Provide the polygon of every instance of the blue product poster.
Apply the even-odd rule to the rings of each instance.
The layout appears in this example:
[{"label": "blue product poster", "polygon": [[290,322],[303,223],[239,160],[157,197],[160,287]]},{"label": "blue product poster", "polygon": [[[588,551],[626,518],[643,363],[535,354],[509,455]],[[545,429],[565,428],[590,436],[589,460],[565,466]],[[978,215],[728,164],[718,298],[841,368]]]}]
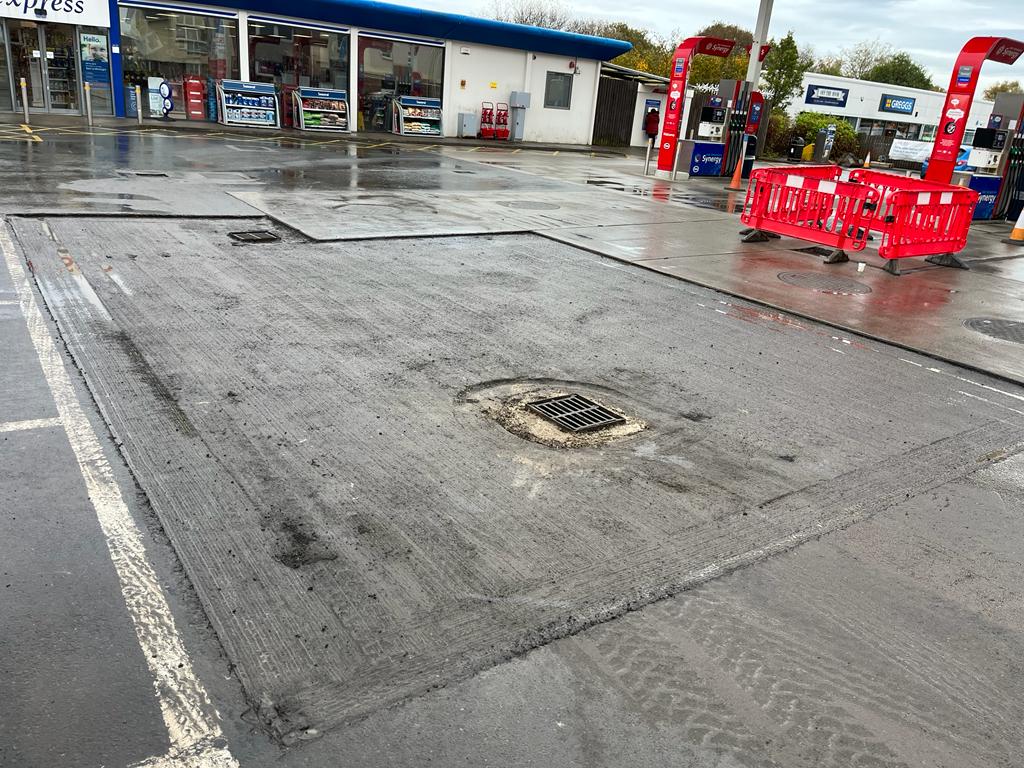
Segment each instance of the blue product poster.
[{"label": "blue product poster", "polygon": [[108,48],[106,35],[90,33],[79,33],[83,76],[84,81],[93,84],[109,84],[110,80]]}]

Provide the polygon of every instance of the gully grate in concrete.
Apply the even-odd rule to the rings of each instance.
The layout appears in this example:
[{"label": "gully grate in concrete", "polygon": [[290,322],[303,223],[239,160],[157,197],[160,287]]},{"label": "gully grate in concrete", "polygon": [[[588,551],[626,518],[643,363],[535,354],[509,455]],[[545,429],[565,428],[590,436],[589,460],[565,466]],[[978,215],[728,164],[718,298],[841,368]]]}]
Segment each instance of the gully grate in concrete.
[{"label": "gully grate in concrete", "polygon": [[260,243],[275,242],[280,240],[279,236],[271,231],[263,230],[255,230],[251,231],[229,232],[228,236],[235,241],[249,243]]},{"label": "gully grate in concrete", "polygon": [[1024,344],[1024,321],[1020,321],[995,318],[977,317],[979,318],[970,318],[964,322],[964,326],[971,330],[994,338],[1019,344]]},{"label": "gully grate in concrete", "polygon": [[835,295],[854,295],[871,293],[871,288],[857,281],[845,277],[815,273],[793,272],[782,272],[778,274],[778,279],[787,284]]},{"label": "gully grate in concrete", "polygon": [[574,432],[584,432],[625,423],[625,418],[590,400],[577,394],[568,394],[528,403],[527,407],[532,411],[551,421],[563,429]]}]

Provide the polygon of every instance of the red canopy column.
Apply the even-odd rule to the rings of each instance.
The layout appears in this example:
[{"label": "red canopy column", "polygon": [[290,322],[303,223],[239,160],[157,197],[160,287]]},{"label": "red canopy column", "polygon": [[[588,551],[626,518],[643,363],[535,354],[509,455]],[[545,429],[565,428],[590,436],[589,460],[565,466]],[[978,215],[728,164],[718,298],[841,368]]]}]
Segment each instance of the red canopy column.
[{"label": "red canopy column", "polygon": [[955,64],[941,115],[931,156],[925,176],[928,180],[944,183],[950,183],[961,145],[982,65],[986,59],[1012,65],[1024,52],[1024,43],[1010,38],[990,37],[974,37],[965,44]]},{"label": "red canopy column", "polygon": [[671,171],[674,163],[686,90],[688,71],[691,59],[697,54],[704,54],[725,57],[730,54],[735,43],[734,41],[710,37],[692,37],[686,39],[677,47],[673,59],[673,67],[668,92],[668,102],[662,125],[657,167],[659,171]]}]

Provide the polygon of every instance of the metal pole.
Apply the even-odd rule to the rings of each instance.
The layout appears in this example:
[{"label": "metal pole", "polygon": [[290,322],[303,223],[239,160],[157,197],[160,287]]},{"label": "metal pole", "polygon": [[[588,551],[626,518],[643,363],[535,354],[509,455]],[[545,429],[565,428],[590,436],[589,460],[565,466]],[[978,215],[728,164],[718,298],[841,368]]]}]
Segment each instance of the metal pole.
[{"label": "metal pole", "polygon": [[761,69],[760,52],[761,46],[768,43],[768,29],[774,0],[761,0],[756,23],[754,30],[750,56],[745,80],[751,84],[753,89],[757,89]]},{"label": "metal pole", "polygon": [[137,83],[134,88],[136,98],[137,114],[137,121],[140,126],[143,122],[143,107],[141,97],[141,88]]},{"label": "metal pole", "polygon": [[654,138],[649,138],[647,147],[645,163],[645,169],[644,174],[645,176],[649,175],[649,168]]},{"label": "metal pole", "polygon": [[683,142],[679,142],[677,141],[671,176],[671,181],[675,182],[677,171],[678,163],[680,152],[680,147]]},{"label": "metal pole", "polygon": [[84,85],[87,120],[88,126],[93,127],[93,114],[91,100],[91,88],[88,82],[84,84]]},{"label": "metal pole", "polygon": [[29,106],[27,92],[27,85],[25,77],[20,77],[20,86],[22,98],[25,124],[29,124]]}]

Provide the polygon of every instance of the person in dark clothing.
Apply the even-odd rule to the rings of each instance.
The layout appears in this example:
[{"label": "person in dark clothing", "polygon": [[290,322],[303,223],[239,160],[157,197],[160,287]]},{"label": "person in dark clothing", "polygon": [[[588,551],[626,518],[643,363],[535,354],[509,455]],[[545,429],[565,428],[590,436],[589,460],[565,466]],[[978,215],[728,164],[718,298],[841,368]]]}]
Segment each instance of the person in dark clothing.
[{"label": "person in dark clothing", "polygon": [[657,141],[657,137],[660,121],[659,113],[657,109],[651,108],[644,118],[644,130],[649,139],[653,141]]}]

